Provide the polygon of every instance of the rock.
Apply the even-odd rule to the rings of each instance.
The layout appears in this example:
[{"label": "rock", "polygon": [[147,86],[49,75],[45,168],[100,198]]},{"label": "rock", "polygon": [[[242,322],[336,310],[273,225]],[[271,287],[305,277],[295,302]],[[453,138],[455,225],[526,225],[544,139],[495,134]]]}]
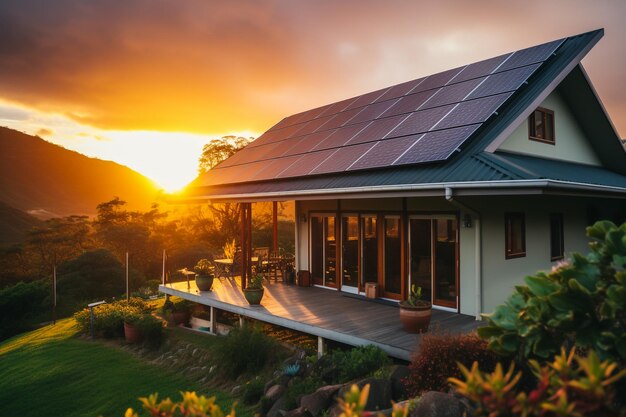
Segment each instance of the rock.
[{"label": "rock", "polygon": [[[391,416],[393,412],[393,408],[392,407],[387,409],[378,411],[376,416],[378,417],[381,415],[385,417],[391,417]],[[403,407],[410,401],[407,400],[405,401],[401,401],[397,403],[398,406]]]},{"label": "rock", "polygon": [[242,386],[240,385],[235,385],[231,390],[231,394],[236,397],[240,395],[242,391]]},{"label": "rock", "polygon": [[299,407],[307,409],[313,417],[320,415],[322,411],[327,409],[331,404],[334,397],[342,386],[340,385],[332,385],[319,388],[318,390],[311,394],[304,395],[301,399]]},{"label": "rock", "polygon": [[313,417],[309,410],[308,410],[303,407],[300,407],[289,411],[282,416],[286,417]]},{"label": "rock", "polygon": [[329,409],[329,416],[332,417],[338,417],[341,415],[342,411],[339,405],[340,404],[334,403]]},{"label": "rock", "polygon": [[279,382],[278,378],[273,378],[275,379],[271,379],[265,384],[264,389],[264,394],[266,394],[269,389],[275,385],[277,385]]},{"label": "rock", "polygon": [[394,365],[391,370],[390,376],[389,378],[391,382],[392,390],[392,399],[396,402],[407,398],[408,394],[404,380],[409,377],[410,371],[408,367],[404,365]]},{"label": "rock", "polygon": [[280,411],[282,411],[284,407],[285,401],[284,395],[276,401],[267,413],[267,417],[278,417]]},{"label": "rock", "polygon": [[283,395],[286,390],[284,386],[276,384],[271,387],[265,392],[265,396],[273,402],[275,402],[279,397]]},{"label": "rock", "polygon": [[452,395],[434,391],[429,391],[422,395],[414,409],[410,413],[409,417],[462,417],[467,408],[456,398]]},{"label": "rock", "polygon": [[[392,391],[391,382],[389,379],[373,378],[366,378],[355,383],[360,389],[369,384],[370,386],[370,390],[368,400],[364,410],[368,411],[375,411],[389,408],[392,400]],[[345,384],[340,390],[338,396],[342,399],[346,392],[350,390],[352,384]]]}]

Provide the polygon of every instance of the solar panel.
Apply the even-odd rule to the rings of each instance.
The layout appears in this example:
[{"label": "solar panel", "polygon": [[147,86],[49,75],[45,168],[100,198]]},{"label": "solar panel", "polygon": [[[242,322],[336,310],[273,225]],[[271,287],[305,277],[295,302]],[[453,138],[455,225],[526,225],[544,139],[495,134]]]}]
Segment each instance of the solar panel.
[{"label": "solar panel", "polygon": [[315,150],[334,148],[342,146],[346,144],[351,138],[365,127],[368,123],[360,123],[358,124],[345,126],[337,130],[330,135],[323,141],[318,144],[314,149]]},{"label": "solar panel", "polygon": [[348,99],[337,102],[328,106],[326,110],[321,113],[318,117],[329,116],[348,109],[348,106],[355,101],[359,97],[354,97]]},{"label": "solar panel", "polygon": [[406,113],[415,111],[427,101],[437,90],[427,90],[429,91],[420,92],[413,94],[408,95],[402,98],[386,111],[381,117],[384,117]]},{"label": "solar panel", "polygon": [[442,120],[435,126],[437,130],[484,122],[510,97],[511,93],[505,93],[498,95],[464,102],[459,104]]},{"label": "solar panel", "polygon": [[494,74],[489,76],[486,81],[470,94],[469,99],[487,96],[515,90],[519,88],[534,72],[539,67],[539,63],[534,65],[528,66]]},{"label": "solar panel", "polygon": [[350,124],[367,121],[370,121],[377,118],[394,104],[395,104],[396,100],[389,100],[387,101],[381,102],[369,105],[363,108],[355,117],[350,120]]},{"label": "solar panel", "polygon": [[388,135],[388,137],[395,137],[426,132],[429,130],[447,114],[454,106],[450,105],[420,111],[413,113]]},{"label": "solar panel", "polygon": [[321,151],[313,152],[303,155],[296,161],[276,176],[278,178],[283,178],[307,175],[318,165],[334,152],[334,150],[323,150]]},{"label": "solar panel", "polygon": [[363,109],[360,108],[356,108],[338,113],[329,120],[323,127],[323,131],[328,129],[341,127],[349,121],[355,116]]},{"label": "solar panel", "polygon": [[376,120],[372,122],[365,128],[351,138],[348,144],[352,145],[353,144],[374,141],[382,139],[405,119],[408,115],[400,115]]},{"label": "solar panel", "polygon": [[428,133],[404,153],[393,165],[400,165],[439,161],[447,159],[458,147],[473,134],[480,125],[476,124],[474,125]]},{"label": "solar panel", "polygon": [[384,167],[389,166],[411,146],[423,136],[423,134],[419,135],[414,135],[398,138],[385,140],[377,142],[373,147],[352,165],[348,169],[349,171]]},{"label": "solar panel", "polygon": [[464,67],[460,67],[434,74],[428,77],[410,93],[429,90],[430,89],[442,87],[452,80],[456,75],[460,73],[463,68]]},{"label": "solar panel", "polygon": [[297,154],[305,153],[310,151],[314,148],[327,137],[335,131],[333,130],[328,130],[324,131],[318,132],[305,136],[293,139],[294,145],[285,150],[282,156],[287,156]]},{"label": "solar panel", "polygon": [[434,94],[422,108],[430,108],[459,102],[461,101],[484,80],[479,78],[443,87]]},{"label": "solar panel", "polygon": [[273,179],[280,173],[286,169],[292,164],[301,158],[301,155],[292,155],[294,156],[285,157],[277,159],[269,160],[264,168],[256,173],[256,175],[252,178],[255,180],[262,180]]},{"label": "solar panel", "polygon": [[[311,120],[298,130],[291,135],[293,136],[303,136],[314,132],[321,129],[322,127],[334,117],[334,115],[330,115],[328,116],[323,116],[316,119]],[[284,137],[285,139],[289,137]]]},{"label": "solar panel", "polygon": [[387,88],[361,95],[344,110],[349,110],[355,108],[361,107],[372,103],[388,91],[391,88]]},{"label": "solar panel", "polygon": [[396,85],[387,90],[387,92],[373,102],[378,102],[391,99],[396,98],[403,96],[407,94],[416,87],[427,78],[425,77],[421,78]]},{"label": "solar panel", "polygon": [[466,81],[470,79],[476,78],[483,77],[490,74],[508,57],[513,54],[509,53],[504,55],[499,56],[475,63],[471,64],[466,67],[455,77],[454,82],[461,82]]},{"label": "solar panel", "polygon": [[339,172],[346,170],[351,165],[362,155],[368,151],[375,144],[371,143],[361,144],[350,146],[346,146],[338,149],[311,172],[311,174],[317,174]]},{"label": "solar panel", "polygon": [[558,47],[566,40],[564,39],[554,41],[515,52],[497,71],[502,71],[544,61],[549,58],[551,54],[555,52]]}]

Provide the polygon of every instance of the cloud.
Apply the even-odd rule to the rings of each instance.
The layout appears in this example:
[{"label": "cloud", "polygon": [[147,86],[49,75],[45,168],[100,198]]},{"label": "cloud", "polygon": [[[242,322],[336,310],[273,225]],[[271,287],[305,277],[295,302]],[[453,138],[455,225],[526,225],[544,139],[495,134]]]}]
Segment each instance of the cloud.
[{"label": "cloud", "polygon": [[[626,3],[605,1],[505,2],[490,0],[478,3],[462,1],[421,2],[329,1],[284,1],[226,2],[195,0],[84,1],[80,0],[24,0],[0,3],[0,97],[46,112],[61,113],[76,121],[103,129],[128,129],[199,132],[262,131],[288,114],[455,66],[557,38],[606,26],[608,34],[585,61],[609,112],[626,107],[626,87],[621,70],[626,64],[626,48],[621,40],[626,39]],[[626,114],[612,114],[619,129],[626,132]]]},{"label": "cloud", "polygon": [[40,128],[36,133],[37,136],[42,137],[52,136],[54,133],[54,131],[50,129],[46,128]]}]

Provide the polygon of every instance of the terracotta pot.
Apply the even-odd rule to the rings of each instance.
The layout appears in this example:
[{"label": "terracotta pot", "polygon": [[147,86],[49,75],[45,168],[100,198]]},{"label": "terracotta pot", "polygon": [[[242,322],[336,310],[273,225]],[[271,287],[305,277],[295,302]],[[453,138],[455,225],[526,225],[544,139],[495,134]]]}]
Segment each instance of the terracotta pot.
[{"label": "terracotta pot", "polygon": [[190,314],[187,310],[182,312],[173,312],[171,315],[171,320],[175,326],[180,324],[187,325],[189,322],[190,318]]},{"label": "terracotta pot", "polygon": [[429,302],[427,305],[419,306],[412,306],[403,301],[404,302],[400,302],[400,319],[406,331],[410,333],[425,333],[428,329],[432,314],[432,306]]},{"label": "terracotta pot", "polygon": [[244,295],[246,299],[250,305],[259,305],[261,301],[264,294],[264,290],[263,288],[259,289],[255,288],[253,289],[249,289],[247,288],[242,291],[244,291]]},{"label": "terracotta pot", "polygon": [[214,279],[215,278],[211,275],[196,275],[195,280],[197,286],[200,291],[211,291],[212,286]]},{"label": "terracotta pot", "polygon": [[124,331],[125,339],[127,343],[135,344],[141,342],[143,336],[139,328],[134,325],[124,322]]}]

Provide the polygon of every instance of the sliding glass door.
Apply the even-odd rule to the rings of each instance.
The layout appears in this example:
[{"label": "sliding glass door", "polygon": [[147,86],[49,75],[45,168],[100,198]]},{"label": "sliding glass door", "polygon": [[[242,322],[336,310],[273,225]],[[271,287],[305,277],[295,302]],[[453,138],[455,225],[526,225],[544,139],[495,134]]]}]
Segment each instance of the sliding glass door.
[{"label": "sliding glass door", "polygon": [[341,253],[342,279],[341,287],[342,291],[358,293],[359,277],[359,219],[357,215],[344,215],[342,218],[341,228],[342,234],[341,243],[342,249]]},{"label": "sliding glass door", "polygon": [[314,284],[323,286],[336,287],[336,269],[337,265],[336,254],[335,216],[331,215],[312,215],[310,223],[311,237],[311,272]]},{"label": "sliding glass door", "polygon": [[383,295],[388,298],[399,299],[401,296],[402,287],[401,260],[402,247],[401,240],[401,218],[398,216],[384,216],[384,238],[383,259],[384,265],[383,288]]}]

